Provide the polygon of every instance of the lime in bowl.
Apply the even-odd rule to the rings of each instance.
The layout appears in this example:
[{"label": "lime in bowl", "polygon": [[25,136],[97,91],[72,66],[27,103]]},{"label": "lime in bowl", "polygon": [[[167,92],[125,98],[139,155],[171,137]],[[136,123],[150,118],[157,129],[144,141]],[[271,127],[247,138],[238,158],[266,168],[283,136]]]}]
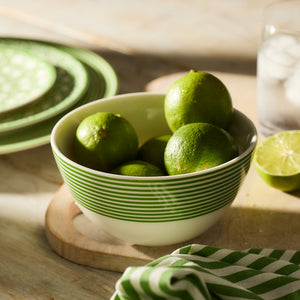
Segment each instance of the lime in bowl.
[{"label": "lime in bowl", "polygon": [[171,134],[164,115],[164,94],[142,92],[115,96],[90,103],[76,109],[64,116],[55,126],[51,135],[51,145],[55,159],[62,176],[76,203],[88,219],[108,234],[130,243],[148,246],[157,246],[168,245],[186,241],[196,237],[215,224],[230,206],[235,198],[241,186],[250,167],[253,151],[257,142],[257,131],[252,121],[239,111],[235,109],[229,132],[236,142],[238,147],[238,156],[222,164],[206,170],[177,175],[145,176],[130,176],[114,174],[93,169],[78,163],[74,157],[74,141],[77,128],[83,119],[97,112],[109,112],[119,114],[130,122],[136,131],[140,145],[152,137]]}]

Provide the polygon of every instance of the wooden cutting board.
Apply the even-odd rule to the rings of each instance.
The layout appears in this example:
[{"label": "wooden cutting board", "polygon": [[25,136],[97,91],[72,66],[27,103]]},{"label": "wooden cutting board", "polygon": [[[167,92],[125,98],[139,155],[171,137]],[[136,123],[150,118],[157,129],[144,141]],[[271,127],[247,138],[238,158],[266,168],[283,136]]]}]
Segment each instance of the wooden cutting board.
[{"label": "wooden cutting board", "polygon": [[[123,272],[129,265],[144,265],[154,259],[170,253],[184,244],[161,247],[149,247],[129,244],[114,238],[99,229],[96,229],[90,221],[86,218],[82,214],[65,184],[64,184],[55,195],[48,207],[45,219],[45,226],[46,236],[50,245],[55,252],[61,256],[73,262],[102,269]],[[82,219],[76,222],[76,218]]]}]

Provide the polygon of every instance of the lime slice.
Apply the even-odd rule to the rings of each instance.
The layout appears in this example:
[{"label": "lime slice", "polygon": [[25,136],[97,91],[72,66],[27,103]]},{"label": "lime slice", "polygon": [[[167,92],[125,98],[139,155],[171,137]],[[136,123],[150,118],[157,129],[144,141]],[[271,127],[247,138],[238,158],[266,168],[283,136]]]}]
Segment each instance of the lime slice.
[{"label": "lime slice", "polygon": [[268,137],[258,146],[255,153],[254,162],[255,167],[258,173],[266,183],[275,188],[285,191],[291,191],[300,189],[300,130],[294,130],[290,131],[284,131]]}]

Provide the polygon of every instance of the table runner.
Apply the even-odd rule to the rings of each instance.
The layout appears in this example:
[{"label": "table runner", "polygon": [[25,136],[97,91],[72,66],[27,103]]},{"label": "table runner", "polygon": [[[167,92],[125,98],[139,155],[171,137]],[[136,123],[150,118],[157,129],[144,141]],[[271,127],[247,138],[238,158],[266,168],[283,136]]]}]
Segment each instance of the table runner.
[{"label": "table runner", "polygon": [[191,244],[178,249],[169,255],[157,259],[145,266],[137,267],[128,267],[116,284],[116,290],[111,300],[178,299],[190,300],[237,299],[272,299],[293,300],[300,299],[300,251],[288,250],[258,249],[254,248],[242,251],[238,251],[195,244]]}]

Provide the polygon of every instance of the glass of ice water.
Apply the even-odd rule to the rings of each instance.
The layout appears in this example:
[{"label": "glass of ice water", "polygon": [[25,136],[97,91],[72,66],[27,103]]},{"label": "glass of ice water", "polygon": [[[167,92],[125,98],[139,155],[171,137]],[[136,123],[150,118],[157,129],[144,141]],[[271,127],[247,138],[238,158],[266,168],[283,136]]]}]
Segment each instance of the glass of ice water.
[{"label": "glass of ice water", "polygon": [[257,67],[258,112],[259,128],[263,135],[267,136],[285,130],[300,129],[300,0],[287,0],[273,3],[264,9],[264,23],[260,47],[258,52]]}]

